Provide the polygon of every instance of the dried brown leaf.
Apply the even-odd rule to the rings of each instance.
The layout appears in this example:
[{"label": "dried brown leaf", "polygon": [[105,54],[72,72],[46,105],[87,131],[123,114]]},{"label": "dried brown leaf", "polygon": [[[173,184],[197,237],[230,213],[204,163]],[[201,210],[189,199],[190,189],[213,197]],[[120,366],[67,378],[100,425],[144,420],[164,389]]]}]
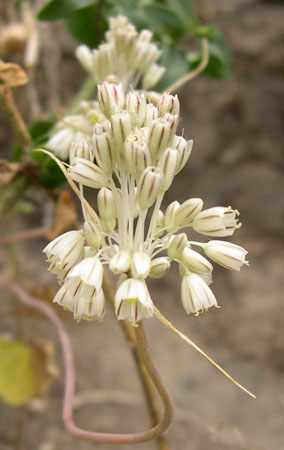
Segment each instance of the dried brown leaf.
[{"label": "dried brown leaf", "polygon": [[2,187],[10,182],[19,171],[20,169],[20,164],[18,163],[12,163],[6,160],[0,160],[0,187]]},{"label": "dried brown leaf", "polygon": [[70,192],[64,189],[60,194],[56,207],[55,223],[50,231],[47,235],[48,239],[52,240],[60,234],[72,228],[78,228],[79,224],[78,221],[78,217],[75,205],[72,199]]},{"label": "dried brown leaf", "polygon": [[48,389],[53,379],[59,377],[59,371],[55,364],[54,356],[55,352],[53,343],[51,341],[43,340],[40,336],[36,335],[31,339],[30,345],[33,365],[37,378],[37,390],[38,394],[44,394]]},{"label": "dried brown leaf", "polygon": [[25,72],[19,65],[12,63],[5,63],[4,61],[0,60],[0,83],[1,83],[6,86],[11,87],[16,87],[21,86],[27,83],[28,82],[28,78]]}]

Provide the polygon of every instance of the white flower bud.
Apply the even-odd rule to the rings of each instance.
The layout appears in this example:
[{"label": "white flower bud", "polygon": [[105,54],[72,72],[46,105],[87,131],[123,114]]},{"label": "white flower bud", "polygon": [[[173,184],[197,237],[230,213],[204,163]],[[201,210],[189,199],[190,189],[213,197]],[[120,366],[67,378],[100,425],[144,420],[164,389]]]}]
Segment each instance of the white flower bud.
[{"label": "white flower bud", "polygon": [[202,275],[207,273],[211,273],[213,271],[213,267],[211,263],[205,258],[197,252],[188,247],[185,247],[180,258],[181,262],[183,262],[186,267],[192,272]]},{"label": "white flower bud", "polygon": [[167,252],[170,259],[173,260],[181,257],[181,255],[187,244],[187,237],[186,233],[182,233],[175,235],[171,236],[170,240],[170,244],[167,249]]},{"label": "white flower bud", "polygon": [[165,115],[166,113],[170,113],[171,115],[175,115],[179,116],[180,110],[180,104],[177,95],[175,96],[165,93],[164,93],[161,98],[158,105],[159,116],[161,117]]},{"label": "white flower bud", "polygon": [[151,103],[150,103],[146,105],[146,110],[144,123],[143,125],[147,127],[151,125],[154,120],[158,118],[158,109]]},{"label": "white flower bud", "polygon": [[74,311],[74,319],[78,321],[82,319],[88,321],[93,321],[95,320],[102,321],[104,316],[105,310],[105,301],[104,294],[102,289],[101,289],[87,300],[83,298],[76,298],[74,302],[73,313]]},{"label": "white flower bud", "polygon": [[137,199],[142,210],[146,209],[152,206],[156,199],[160,191],[161,184],[163,179],[163,174],[160,168],[152,167],[150,166],[145,169],[140,178],[138,183],[137,190]]},{"label": "white flower bud", "polygon": [[245,259],[248,252],[243,248],[235,244],[224,241],[214,240],[208,242],[204,248],[205,254],[220,265],[228,269],[233,270],[239,271],[243,264],[249,264]]},{"label": "white flower bud", "polygon": [[170,263],[169,258],[165,257],[159,257],[152,260],[151,264],[151,268],[149,274],[150,277],[155,278],[160,278],[164,276],[168,271],[170,267]]},{"label": "white flower bud", "polygon": [[65,127],[57,132],[52,136],[51,137],[46,144],[46,147],[56,155],[60,157],[62,159],[67,159],[69,155],[69,153],[75,134],[73,129],[68,127]]},{"label": "white flower bud", "polygon": [[112,172],[115,162],[116,158],[116,154],[112,136],[110,132],[103,124],[97,123],[94,128],[94,133],[92,137],[92,141],[97,164],[108,174]]},{"label": "white flower bud", "polygon": [[129,63],[131,68],[134,69],[139,70],[139,72],[144,73],[155,63],[160,56],[161,52],[155,44],[146,42],[142,42],[136,41],[136,45],[134,46],[132,51],[130,57]]},{"label": "white flower bud", "polygon": [[131,263],[131,271],[132,277],[140,279],[144,279],[149,275],[151,264],[151,259],[148,254],[147,254],[143,252],[134,252]]},{"label": "white flower bud", "polygon": [[143,42],[150,42],[152,40],[153,34],[152,32],[146,29],[143,30],[142,29],[137,38],[138,41]]},{"label": "white flower bud", "polygon": [[69,167],[69,172],[70,176],[73,180],[86,186],[91,187],[97,189],[102,187],[108,185],[108,180],[106,175],[102,169],[93,163],[85,159],[76,157],[74,160],[73,165]]},{"label": "white flower bud", "polygon": [[84,249],[84,238],[81,231],[74,230],[65,233],[59,236],[48,244],[42,251],[47,255],[47,260],[50,264],[49,270],[53,273],[60,275],[60,272],[66,272],[83,257]]},{"label": "white flower bud", "polygon": [[70,164],[72,164],[77,156],[78,157],[91,161],[92,163],[94,159],[94,153],[91,145],[89,139],[88,139],[82,135],[74,141],[73,142],[70,149],[69,160],[70,158]]},{"label": "white flower bud", "polygon": [[113,273],[117,274],[121,274],[126,273],[128,272],[130,268],[131,260],[129,253],[126,251],[120,251],[112,256],[112,257],[109,264],[109,268]]},{"label": "white flower bud", "polygon": [[172,147],[177,149],[178,151],[178,161],[175,174],[178,174],[183,168],[187,162],[191,153],[192,149],[193,142],[192,140],[186,141],[187,140],[180,136],[174,136],[171,146]]},{"label": "white flower bud", "polygon": [[153,162],[163,152],[168,145],[171,135],[171,123],[163,118],[158,118],[151,123],[150,126],[147,142],[149,148],[153,159]]},{"label": "white flower bud", "polygon": [[138,181],[142,173],[148,166],[151,166],[152,162],[150,151],[147,145],[144,141],[137,139],[137,136],[131,135],[126,139],[125,148],[125,159],[128,170]]},{"label": "white flower bud", "polygon": [[102,242],[102,235],[101,230],[98,224],[95,223],[90,221],[85,221],[84,224],[83,229],[85,238],[88,245],[96,249],[100,247]]},{"label": "white flower bud", "polygon": [[164,213],[160,210],[159,210],[155,225],[155,231],[154,235],[156,238],[160,236],[165,232],[164,227],[165,226],[164,221]]},{"label": "white flower bud", "polygon": [[133,129],[133,125],[132,120],[129,113],[124,111],[111,115],[111,120],[112,136],[118,151],[123,154],[125,140],[131,133]]},{"label": "white flower bud", "polygon": [[75,51],[75,55],[85,70],[90,73],[94,73],[94,57],[92,52],[89,47],[85,45],[81,45],[77,47]]},{"label": "white flower bud", "polygon": [[139,95],[133,92],[129,92],[127,96],[126,97],[126,109],[130,115],[133,123],[136,127],[140,128],[144,122],[145,121],[146,111],[146,100],[144,95]]},{"label": "white flower bud", "polygon": [[178,124],[178,117],[177,115],[173,115],[169,113],[166,113],[163,118],[164,120],[170,124],[170,130],[169,143],[169,147],[174,148],[176,148],[175,147],[171,145],[174,139]]},{"label": "white flower bud", "polygon": [[234,210],[230,207],[214,207],[209,209],[208,209],[201,212],[193,219],[192,226],[197,233],[206,234],[204,235],[223,237],[232,235],[235,229],[239,227],[236,217],[239,214],[237,210]]},{"label": "white flower bud", "polygon": [[182,281],[181,289],[181,293],[182,303],[184,307],[187,314],[194,313],[198,315],[200,311],[202,312],[212,306],[217,306],[217,302],[215,297],[213,293],[204,280],[199,276],[195,274],[191,274],[184,277]]},{"label": "white flower bud", "polygon": [[153,304],[146,285],[145,281],[131,278],[129,278],[122,282],[116,292],[115,297],[115,310],[118,320],[123,320],[127,319],[131,322],[135,323],[142,319],[143,317],[147,318],[153,316],[154,309]]},{"label": "white flower bud", "polygon": [[164,225],[166,228],[167,232],[170,232],[175,230],[178,228],[175,223],[175,214],[180,205],[181,204],[177,201],[174,201],[167,207],[164,218]]},{"label": "white flower bud", "polygon": [[124,109],[125,105],[125,96],[122,84],[118,84],[104,82],[103,84],[98,86],[98,94],[97,94],[99,105],[101,109],[105,116],[109,119],[112,114],[119,112]]},{"label": "white flower bud", "polygon": [[123,55],[127,58],[128,58],[135,44],[137,35],[137,30],[136,32],[135,28],[131,25],[128,26],[117,30],[115,34],[115,48],[117,55]]},{"label": "white flower bud", "polygon": [[109,43],[104,43],[99,46],[98,49],[93,51],[94,64],[94,73],[96,77],[97,81],[101,82],[105,79],[107,75],[113,73],[115,68],[115,53],[113,45]]},{"label": "white flower bud", "polygon": [[197,198],[193,198],[187,200],[180,205],[175,214],[174,220],[175,224],[181,226],[185,226],[189,225],[197,214],[199,214],[202,209],[203,205],[203,201],[201,199]]},{"label": "white flower bud", "polygon": [[102,230],[109,234],[113,231],[116,225],[116,218],[114,217],[110,219],[101,219],[101,224]]},{"label": "white flower bud", "polygon": [[97,198],[98,208],[100,216],[104,221],[108,221],[111,220],[116,217],[116,208],[114,200],[113,192],[109,189],[104,187],[99,190]]},{"label": "white flower bud", "polygon": [[167,191],[170,186],[172,182],[175,175],[175,171],[178,158],[177,155],[177,150],[175,149],[167,148],[157,162],[157,167],[161,168],[164,174],[163,181],[161,185],[161,191]]},{"label": "white flower bud", "polygon": [[143,90],[148,90],[157,84],[160,80],[164,74],[165,70],[165,67],[156,64],[152,64],[144,76],[142,80],[142,84]]}]

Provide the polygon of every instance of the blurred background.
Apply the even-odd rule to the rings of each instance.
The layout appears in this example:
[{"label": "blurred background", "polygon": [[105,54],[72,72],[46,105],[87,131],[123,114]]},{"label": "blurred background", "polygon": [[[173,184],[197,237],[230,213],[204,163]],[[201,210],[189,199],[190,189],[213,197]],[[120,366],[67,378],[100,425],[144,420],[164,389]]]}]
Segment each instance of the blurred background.
[{"label": "blurred background", "polygon": [[[172,393],[176,407],[175,418],[167,434],[173,450],[282,450],[284,440],[284,401],[283,276],[284,162],[283,155],[284,121],[283,98],[284,5],[282,1],[232,0],[201,0],[192,2],[196,13],[203,23],[213,24],[223,33],[232,56],[231,73],[224,79],[202,75],[180,90],[182,124],[186,136],[194,140],[193,152],[186,167],[175,180],[165,199],[165,205],[177,199],[181,202],[190,197],[202,197],[206,207],[229,204],[240,211],[243,227],[235,232],[232,241],[249,250],[250,265],[236,274],[215,266],[212,288],[221,306],[197,317],[186,315],[180,302],[180,278],[177,270],[171,270],[163,280],[150,282],[151,297],[165,316],[193,340],[233,376],[258,396],[255,401],[235,387],[204,360],[154,319],[147,320],[145,325],[151,351],[163,378]],[[121,332],[109,308],[102,324],[82,322],[78,324],[66,313],[60,312],[72,341],[77,372],[77,390],[75,419],[79,425],[91,430],[127,432],[146,428],[149,422],[134,365]],[[61,420],[63,388],[63,370],[61,354],[51,325],[36,313],[24,314],[14,299],[4,292],[1,304],[1,333],[30,340],[37,334],[44,338],[44,358],[55,356],[51,385],[47,394],[16,407],[0,401],[0,448],[4,450],[67,450],[109,449],[113,446],[80,441],[68,435]],[[26,69],[31,80],[36,79],[37,92],[27,86],[17,90],[15,100],[22,114],[29,121],[36,117],[46,118],[48,110],[55,109],[63,113],[84,80],[85,74],[73,56],[77,42],[59,20],[51,22],[41,22],[40,32],[46,43],[40,70]],[[16,271],[35,294],[51,298],[56,289],[55,278],[48,273],[42,250],[48,240],[42,238],[19,242],[14,246],[1,248],[1,278],[5,279]],[[23,199],[21,207],[27,209],[26,215],[14,211],[2,221],[2,235],[33,227],[42,227],[42,207],[47,216],[50,201],[45,191],[39,191]],[[9,158],[13,137],[12,132],[4,115],[0,112],[0,158]],[[21,55],[5,49],[4,60],[21,63]],[[3,2],[1,13],[2,28],[13,12],[7,17],[10,2]],[[141,450],[155,450],[155,442],[139,444]],[[12,268],[8,258],[12,251],[17,253],[17,263]],[[120,445],[120,450],[131,447]]]}]

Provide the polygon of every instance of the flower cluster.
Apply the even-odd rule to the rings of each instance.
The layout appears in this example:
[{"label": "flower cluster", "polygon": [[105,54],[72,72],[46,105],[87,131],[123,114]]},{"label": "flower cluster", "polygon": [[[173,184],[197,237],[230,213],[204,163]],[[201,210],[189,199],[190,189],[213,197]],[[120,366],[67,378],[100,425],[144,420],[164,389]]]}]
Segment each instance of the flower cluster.
[{"label": "flower cluster", "polygon": [[[124,15],[109,18],[110,29],[106,34],[106,42],[102,43],[97,49],[92,50],[85,45],[79,46],[76,51],[76,56],[84,68],[95,77],[96,84],[105,81],[111,81],[122,85],[126,92],[140,85],[144,91],[151,89],[163,76],[165,68],[156,63],[161,53],[156,44],[152,42],[152,33],[148,30],[143,30],[139,33]],[[54,128],[53,133],[47,144],[47,148],[63,159],[68,159],[71,144],[76,148],[77,141],[81,141],[83,136],[89,145],[92,136],[93,124],[102,122],[104,118],[96,101],[81,101],[79,114],[67,116]]]},{"label": "flower cluster", "polygon": [[[217,306],[217,301],[209,286],[212,281],[213,266],[206,257],[229,269],[238,271],[245,262],[246,251],[237,245],[221,240],[211,240],[206,243],[190,241],[183,229],[191,228],[200,234],[219,238],[230,236],[238,226],[238,212],[230,207],[215,207],[203,210],[203,201],[199,198],[191,198],[182,203],[174,201],[162,212],[161,206],[164,195],[171,185],[175,176],[183,169],[191,153],[192,141],[176,134],[180,107],[178,97],[164,93],[155,105],[145,99],[144,94],[133,91],[126,93],[121,84],[103,82],[98,88],[96,108],[99,120],[93,124],[90,136],[79,135],[70,147],[69,175],[80,187],[85,220],[82,230],[67,232],[48,244],[44,250],[50,263],[50,271],[55,274],[62,285],[54,300],[72,312],[77,319],[102,320],[104,315],[104,296],[102,288],[103,266],[107,265],[110,271],[119,276],[115,298],[115,311],[118,319],[127,319],[134,324],[144,317],[152,317],[154,306],[146,284],[147,277],[160,278],[166,274],[172,262],[178,263],[182,280],[181,287],[181,299],[186,312],[198,314],[212,306]],[[98,221],[89,216],[84,203],[83,186],[97,190]],[[204,251],[205,256],[194,250],[196,246]],[[115,36],[114,27],[108,36]]]}]

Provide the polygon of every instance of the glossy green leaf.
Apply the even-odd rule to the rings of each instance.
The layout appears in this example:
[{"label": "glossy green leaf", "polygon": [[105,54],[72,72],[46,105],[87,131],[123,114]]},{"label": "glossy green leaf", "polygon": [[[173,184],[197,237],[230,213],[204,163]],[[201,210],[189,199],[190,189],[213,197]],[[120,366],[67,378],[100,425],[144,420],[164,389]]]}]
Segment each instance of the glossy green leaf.
[{"label": "glossy green leaf", "polygon": [[39,11],[38,16],[38,20],[48,20],[48,21],[66,18],[70,13],[95,4],[98,0],[51,0]]},{"label": "glossy green leaf", "polygon": [[174,11],[177,16],[181,22],[184,30],[188,33],[192,33],[196,27],[198,23],[198,19],[193,7],[192,2],[191,0],[167,0],[168,7],[173,11]]},{"label": "glossy green leaf", "polygon": [[161,65],[165,66],[166,70],[164,75],[160,81],[155,87],[155,90],[162,92],[167,88],[173,83],[184,75],[189,72],[189,65],[186,59],[186,55],[184,51],[173,48],[164,48],[163,51],[162,56],[160,61]]},{"label": "glossy green leaf", "polygon": [[96,11],[94,5],[70,13],[66,19],[66,25],[71,35],[79,41],[86,44],[92,48],[97,47],[103,38],[103,35],[107,27],[107,23],[105,19]]},{"label": "glossy green leaf", "polygon": [[47,155],[43,153],[39,152],[32,152],[31,155],[33,159],[37,160],[41,167],[42,172],[39,179],[40,184],[47,189],[52,189],[57,187],[64,183],[66,180],[64,175],[54,160],[53,160]]}]

